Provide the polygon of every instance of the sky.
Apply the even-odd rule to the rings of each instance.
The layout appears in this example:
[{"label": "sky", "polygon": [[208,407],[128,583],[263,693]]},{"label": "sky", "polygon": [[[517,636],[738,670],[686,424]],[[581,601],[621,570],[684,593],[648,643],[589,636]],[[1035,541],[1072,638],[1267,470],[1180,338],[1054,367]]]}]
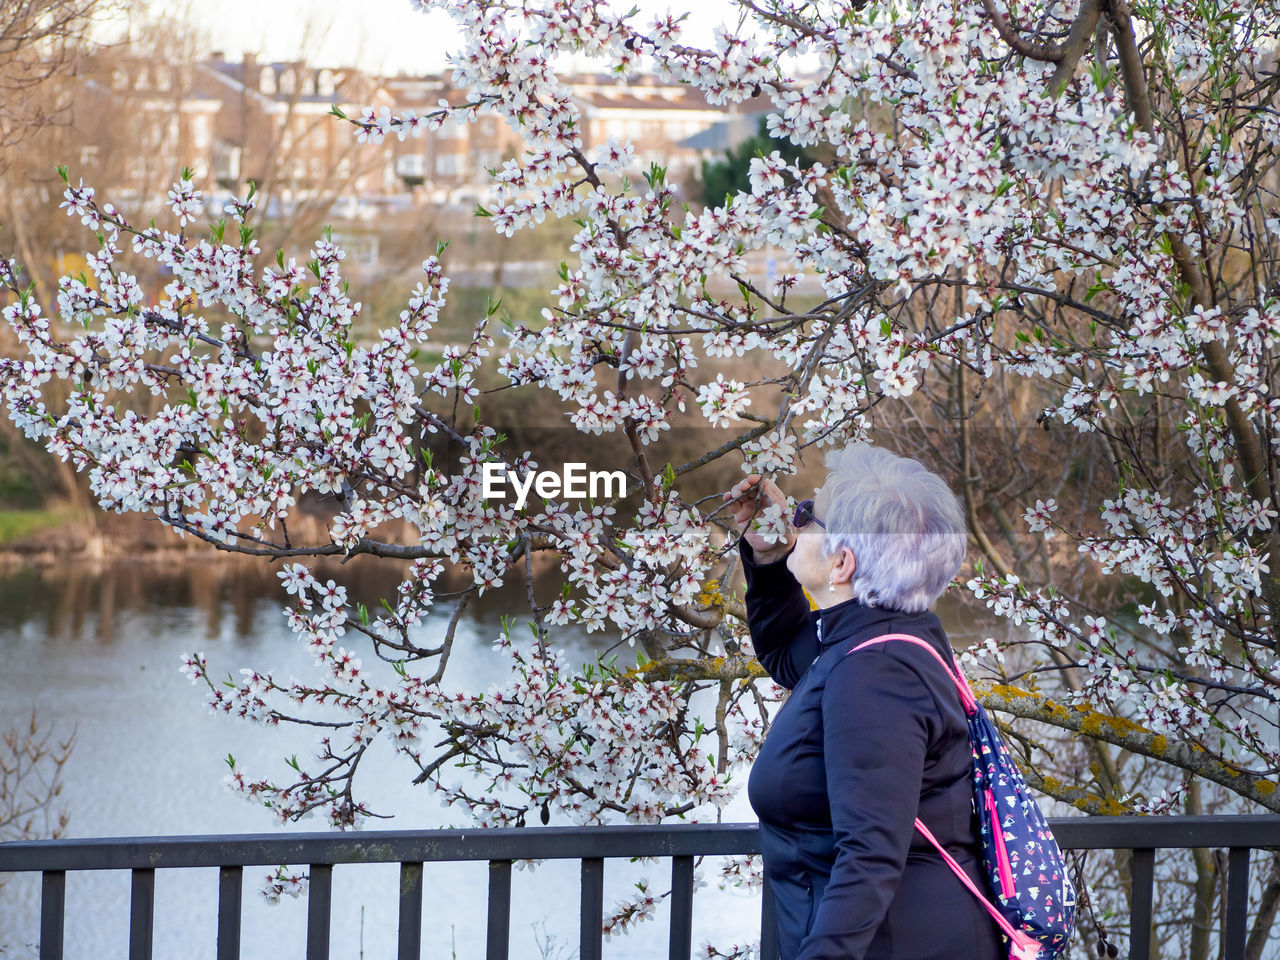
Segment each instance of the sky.
[{"label": "sky", "polygon": [[[457,41],[457,33],[445,12],[414,13],[408,0],[220,0],[216,4],[194,0],[150,0],[151,9],[196,24],[208,38],[210,50],[224,52],[229,59],[239,59],[247,51],[267,60],[305,59],[315,66],[355,66],[382,74],[436,72],[446,67],[445,54]],[[703,0],[685,5],[664,0],[634,0],[645,18],[669,10],[678,13],[693,7],[685,26],[689,39],[698,44],[709,43],[714,27],[731,14],[729,0]]]}]

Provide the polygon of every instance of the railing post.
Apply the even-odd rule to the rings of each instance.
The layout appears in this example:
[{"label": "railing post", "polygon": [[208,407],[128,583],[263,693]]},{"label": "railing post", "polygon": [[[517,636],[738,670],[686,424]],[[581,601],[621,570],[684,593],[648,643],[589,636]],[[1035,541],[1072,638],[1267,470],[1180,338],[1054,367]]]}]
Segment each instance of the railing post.
[{"label": "railing post", "polygon": [[1224,940],[1226,960],[1244,960],[1247,931],[1248,891],[1250,848],[1229,848],[1228,883]]},{"label": "railing post", "polygon": [[604,862],[602,858],[584,858],[581,862],[581,896],[580,947],[579,954],[580,960],[602,960],[603,891],[603,866]]},{"label": "railing post", "polygon": [[762,882],[761,934],[761,960],[779,960],[779,947],[777,937],[775,907],[773,894],[767,877],[763,877]]},{"label": "railing post", "polygon": [[154,889],[155,873],[154,869],[141,868],[132,870],[129,945],[129,960],[150,960],[152,954],[154,903]]},{"label": "railing post", "polygon": [[242,900],[242,868],[238,866],[224,866],[219,868],[219,895],[217,941],[217,960],[239,960],[240,954]]},{"label": "railing post", "polygon": [[1132,850],[1132,883],[1130,933],[1130,960],[1149,960],[1150,953],[1152,916],[1153,912],[1154,848],[1140,848]]},{"label": "railing post", "polygon": [[692,946],[692,910],[694,887],[694,862],[692,856],[677,856],[672,858],[671,924],[670,929],[669,954],[670,960],[689,960]]},{"label": "railing post", "polygon": [[40,960],[62,960],[63,948],[65,900],[65,870],[49,870],[42,873],[42,884],[40,930]]},{"label": "railing post", "polygon": [[306,960],[328,960],[330,947],[331,894],[332,882],[332,866],[327,864],[311,864],[309,871],[308,894],[308,914]]},{"label": "railing post", "polygon": [[509,952],[510,905],[511,897],[511,860],[492,860],[489,865],[488,919],[486,945],[486,960],[508,960]]},{"label": "railing post", "polygon": [[400,879],[400,892],[398,942],[398,960],[419,960],[421,945],[423,878],[423,862],[405,862],[401,864]]}]

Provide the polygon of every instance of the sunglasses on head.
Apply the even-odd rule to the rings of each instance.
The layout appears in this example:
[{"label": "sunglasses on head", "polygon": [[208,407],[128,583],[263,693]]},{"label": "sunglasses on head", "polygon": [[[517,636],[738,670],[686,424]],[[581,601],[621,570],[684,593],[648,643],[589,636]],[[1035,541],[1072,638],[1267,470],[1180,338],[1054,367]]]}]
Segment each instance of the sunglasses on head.
[{"label": "sunglasses on head", "polygon": [[805,527],[811,522],[816,523],[825,530],[825,524],[817,518],[813,511],[814,505],[814,499],[805,499],[797,505],[793,519],[793,526],[798,529]]}]

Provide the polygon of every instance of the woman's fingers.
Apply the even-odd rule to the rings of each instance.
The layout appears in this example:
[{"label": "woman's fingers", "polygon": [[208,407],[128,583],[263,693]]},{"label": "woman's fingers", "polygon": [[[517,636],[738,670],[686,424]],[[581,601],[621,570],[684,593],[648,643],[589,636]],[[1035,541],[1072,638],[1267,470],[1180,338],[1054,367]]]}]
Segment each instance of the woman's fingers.
[{"label": "woman's fingers", "polygon": [[735,500],[744,497],[751,489],[761,479],[759,474],[753,474],[733,486],[730,490],[723,495],[725,500]]},{"label": "woman's fingers", "polygon": [[764,498],[759,483],[760,478],[758,474],[753,474],[737,484],[723,495],[736,522],[742,523],[749,519],[757,509],[761,509],[769,504]]},{"label": "woman's fingers", "polygon": [[772,479],[765,478],[762,483],[765,494],[770,498],[771,502],[779,503],[785,505],[787,501],[787,497]]},{"label": "woman's fingers", "polygon": [[[757,474],[751,474],[723,494],[723,499],[744,539],[760,557],[771,556],[777,551],[778,544],[767,540],[757,531],[753,530],[751,522],[755,516],[774,504],[786,505],[788,499],[774,481]],[[789,547],[794,542],[795,534],[789,521],[784,518],[786,533],[782,546]]]},{"label": "woman's fingers", "polygon": [[774,504],[783,504],[787,503],[786,497],[775,482],[758,474],[752,474],[736,484],[723,495],[735,523],[744,529],[756,515]]}]

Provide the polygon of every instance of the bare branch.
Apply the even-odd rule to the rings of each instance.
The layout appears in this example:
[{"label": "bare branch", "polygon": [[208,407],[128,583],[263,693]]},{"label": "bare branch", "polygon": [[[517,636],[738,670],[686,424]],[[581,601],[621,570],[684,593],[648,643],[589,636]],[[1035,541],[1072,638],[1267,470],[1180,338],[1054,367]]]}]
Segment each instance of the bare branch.
[{"label": "bare branch", "polygon": [[983,0],[984,10],[1003,40],[1017,53],[1027,58],[1045,62],[1060,63],[1066,53],[1060,45],[1051,43],[1036,43],[1026,40],[1010,25],[1005,17],[995,6],[994,0]]},{"label": "bare branch", "polygon": [[64,740],[57,739],[51,731],[41,725],[33,708],[25,725],[6,730],[0,738],[0,840],[57,838],[65,831],[69,819],[67,811],[54,808],[63,788],[62,774],[75,744],[75,730]]},{"label": "bare branch", "polygon": [[1153,118],[1144,69],[1133,28],[1130,8],[1125,0],[1113,0],[1109,13],[1112,30],[1116,37],[1118,54],[1128,107],[1134,114],[1138,124],[1143,130],[1151,132],[1153,128]]}]

